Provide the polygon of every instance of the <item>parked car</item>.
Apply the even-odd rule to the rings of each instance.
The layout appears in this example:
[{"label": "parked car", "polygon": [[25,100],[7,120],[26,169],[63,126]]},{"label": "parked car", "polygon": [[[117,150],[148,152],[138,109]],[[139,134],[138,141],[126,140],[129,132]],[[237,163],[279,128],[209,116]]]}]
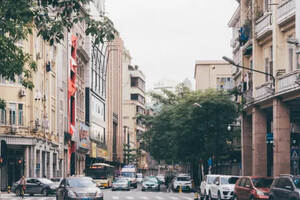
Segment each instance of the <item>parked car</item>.
[{"label": "parked car", "polygon": [[138,183],[141,183],[143,179],[143,174],[141,173],[137,173],[136,176],[137,177],[136,180]]},{"label": "parked car", "polygon": [[269,199],[269,197],[270,187],[273,181],[273,179],[272,178],[264,177],[250,177],[244,176],[246,177],[241,177],[237,182],[235,186],[234,195],[234,200],[250,200],[257,199],[255,200],[265,199]]},{"label": "parked car", "polygon": [[288,175],[282,175],[280,176],[275,178],[272,185],[271,186],[269,197],[270,200],[300,200],[300,176]]},{"label": "parked car", "polygon": [[210,199],[232,199],[234,195],[234,188],[236,183],[239,178],[238,176],[227,176],[221,175],[216,177],[213,183],[210,187],[209,191]]},{"label": "parked car", "polygon": [[204,199],[208,199],[209,197],[209,191],[210,187],[213,183],[213,182],[218,175],[212,175],[211,174],[204,176],[204,177],[200,185],[200,196],[201,200]]},{"label": "parked car", "polygon": [[[48,196],[48,194],[55,193],[57,188],[51,180],[44,178],[26,178],[26,185],[25,194],[29,194],[32,195],[37,194],[41,194],[45,196]],[[20,184],[20,180],[13,184],[13,185],[11,190],[18,196],[22,195],[21,194],[22,189]]]},{"label": "parked car", "polygon": [[181,189],[180,188],[181,186],[182,191],[191,191],[192,189],[192,181],[190,176],[186,175],[181,175],[177,176],[174,180],[173,185],[173,190],[177,192]]},{"label": "parked car", "polygon": [[128,179],[124,178],[120,178],[116,179],[114,182],[113,180],[112,187],[112,191],[121,190],[131,191],[130,190],[130,181],[129,183]]},{"label": "parked car", "polygon": [[89,177],[76,177],[71,176],[73,177],[69,177],[62,180],[60,185],[56,193],[56,200],[72,200],[74,199],[79,200],[83,200],[87,199],[92,200],[103,200],[103,192],[97,186],[93,179]]},{"label": "parked car", "polygon": [[161,184],[165,184],[165,176],[163,174],[159,174],[155,177],[160,181]]},{"label": "parked car", "polygon": [[154,176],[147,176],[149,177],[145,177],[142,182],[142,191],[152,190],[153,191],[160,191],[160,185],[158,179]]}]

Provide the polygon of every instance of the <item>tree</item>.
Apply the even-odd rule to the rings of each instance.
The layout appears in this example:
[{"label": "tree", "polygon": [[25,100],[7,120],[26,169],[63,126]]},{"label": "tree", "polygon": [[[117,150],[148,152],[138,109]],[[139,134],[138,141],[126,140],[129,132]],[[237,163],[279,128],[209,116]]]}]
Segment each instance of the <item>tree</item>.
[{"label": "tree", "polygon": [[[148,129],[143,136],[143,147],[157,160],[164,160],[170,163],[171,161],[195,164],[202,160],[204,165],[207,165],[207,161],[211,156],[216,161],[221,161],[227,159],[234,147],[232,144],[235,135],[227,130],[228,125],[235,121],[237,114],[237,109],[229,94],[223,91],[210,90],[202,91],[190,91],[181,85],[177,89],[175,93],[168,91],[161,95],[156,94],[152,95],[161,105],[160,111],[151,117],[145,118]],[[194,105],[196,102],[200,107]]]},{"label": "tree", "polygon": [[[60,43],[64,37],[64,30],[70,31],[75,24],[83,22],[86,24],[85,34],[93,36],[95,44],[97,44],[113,40],[117,33],[111,20],[105,16],[101,15],[99,16],[98,20],[93,19],[83,8],[87,6],[92,0],[19,0],[15,1],[11,0],[0,0],[0,74],[4,79],[15,81],[16,75],[22,75],[23,77],[22,83],[24,87],[31,89],[35,86],[31,81],[31,73],[36,70],[36,65],[31,56],[31,55],[23,51],[22,47],[21,47],[16,44],[20,41],[25,40],[33,33],[34,28],[40,36],[51,45],[55,43]],[[2,101],[0,101],[0,106],[2,107],[6,104]]]}]

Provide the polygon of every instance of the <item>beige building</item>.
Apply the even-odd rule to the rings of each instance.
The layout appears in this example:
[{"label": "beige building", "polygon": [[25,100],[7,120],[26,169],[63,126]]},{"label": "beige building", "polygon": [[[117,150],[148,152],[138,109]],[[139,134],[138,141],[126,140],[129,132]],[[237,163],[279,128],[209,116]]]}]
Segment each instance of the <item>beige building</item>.
[{"label": "beige building", "polygon": [[[300,134],[300,122],[299,107],[300,99],[298,94],[300,89],[299,80],[299,60],[296,54],[296,45],[288,43],[288,40],[295,39],[296,35],[295,25],[300,24],[296,17],[296,9],[299,5],[297,0],[274,0],[271,2],[268,0],[241,0],[237,9],[228,25],[233,29],[233,36],[231,44],[233,48],[233,55],[235,62],[246,67],[252,68],[272,75],[267,75],[247,70],[236,69],[233,74],[234,79],[241,95],[238,102],[243,106],[242,125],[242,169],[243,175],[267,176],[276,176],[280,174],[299,174],[300,170],[299,160]],[[274,82],[272,77],[275,77]]]},{"label": "beige building", "polygon": [[56,84],[57,78],[56,49],[55,45],[51,47],[34,33],[25,41],[19,43],[25,51],[30,53],[37,64],[37,71],[33,75],[32,80],[35,86],[33,90],[25,89],[20,83],[22,77],[17,77],[15,82],[0,77],[0,97],[6,101],[6,109],[0,109],[0,135],[1,145],[6,146],[6,157],[4,166],[0,168],[0,183],[1,189],[5,189],[9,185],[18,180],[23,174],[27,177],[41,177],[45,176],[49,178],[57,176],[62,174],[62,165],[59,166],[59,136],[57,130],[57,123]]},{"label": "beige building", "polygon": [[227,63],[223,61],[213,60],[202,61],[198,60],[200,61],[196,61],[195,67],[194,76],[196,83],[196,90],[204,90],[210,88],[212,88],[220,90],[225,90],[232,89],[234,82],[233,84],[232,75],[232,66]]},{"label": "beige building", "polygon": [[[136,66],[131,65],[131,58],[129,52],[125,50],[124,58],[125,62],[123,64],[123,122],[125,135],[126,139],[125,140],[127,145],[129,145],[130,149],[139,149],[140,146],[139,142],[139,138],[145,131],[145,127],[142,122],[138,117],[138,115],[145,115],[145,76],[136,64]],[[145,152],[141,152],[142,156],[138,158],[138,169],[146,169]]]}]

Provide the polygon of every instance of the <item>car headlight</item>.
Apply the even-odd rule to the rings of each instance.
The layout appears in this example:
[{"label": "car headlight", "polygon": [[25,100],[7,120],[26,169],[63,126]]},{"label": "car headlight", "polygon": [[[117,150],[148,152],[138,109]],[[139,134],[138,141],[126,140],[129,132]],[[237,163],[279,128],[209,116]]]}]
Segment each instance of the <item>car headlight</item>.
[{"label": "car headlight", "polygon": [[256,191],[257,195],[261,196],[265,194],[261,191],[256,189]]},{"label": "car headlight", "polygon": [[96,192],[96,197],[103,197],[103,194],[100,190]]},{"label": "car headlight", "polygon": [[72,191],[68,191],[68,197],[75,198],[77,197],[76,193]]}]

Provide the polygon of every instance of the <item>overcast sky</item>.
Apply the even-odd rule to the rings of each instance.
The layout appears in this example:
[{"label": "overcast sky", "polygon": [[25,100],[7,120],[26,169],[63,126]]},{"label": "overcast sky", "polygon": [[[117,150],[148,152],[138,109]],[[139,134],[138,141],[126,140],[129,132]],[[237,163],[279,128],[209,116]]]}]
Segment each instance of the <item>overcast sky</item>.
[{"label": "overcast sky", "polygon": [[106,11],[111,19],[112,19],[133,59],[133,65],[139,65],[146,76],[146,80],[147,88],[151,88],[154,82],[164,79],[168,79],[181,81],[187,77],[194,83],[194,65],[196,60],[213,60],[220,59],[224,55],[232,57],[230,45],[231,31],[227,25],[237,6],[236,0],[106,0]]}]

